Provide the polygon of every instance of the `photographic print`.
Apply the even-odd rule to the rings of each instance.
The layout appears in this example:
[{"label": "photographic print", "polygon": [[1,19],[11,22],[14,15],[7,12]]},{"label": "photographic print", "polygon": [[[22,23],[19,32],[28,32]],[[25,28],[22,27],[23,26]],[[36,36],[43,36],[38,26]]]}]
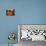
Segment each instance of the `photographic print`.
[{"label": "photographic print", "polygon": [[6,12],[6,16],[15,16],[15,9],[7,9]]},{"label": "photographic print", "polygon": [[20,45],[24,46],[24,44],[25,46],[27,42],[28,45],[31,45],[31,42],[38,42],[36,43],[41,42],[46,42],[46,25],[41,25],[37,24],[39,25],[35,24],[37,25],[33,24],[22,24],[18,25],[18,32],[19,36],[18,34]]}]

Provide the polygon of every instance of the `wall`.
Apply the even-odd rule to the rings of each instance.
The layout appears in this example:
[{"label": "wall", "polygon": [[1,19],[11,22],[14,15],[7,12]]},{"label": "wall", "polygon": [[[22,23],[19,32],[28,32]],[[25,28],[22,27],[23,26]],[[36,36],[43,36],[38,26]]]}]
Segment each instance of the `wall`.
[{"label": "wall", "polygon": [[[17,30],[17,24],[46,24],[46,0],[0,0],[0,44],[7,44],[8,42],[7,35],[8,37],[9,32],[13,31],[11,32],[17,32],[15,33],[19,32]],[[14,8],[16,11],[16,16],[11,17],[7,17],[5,14],[7,8],[8,9],[9,8]],[[17,41],[16,40],[16,42],[17,42]]]}]

